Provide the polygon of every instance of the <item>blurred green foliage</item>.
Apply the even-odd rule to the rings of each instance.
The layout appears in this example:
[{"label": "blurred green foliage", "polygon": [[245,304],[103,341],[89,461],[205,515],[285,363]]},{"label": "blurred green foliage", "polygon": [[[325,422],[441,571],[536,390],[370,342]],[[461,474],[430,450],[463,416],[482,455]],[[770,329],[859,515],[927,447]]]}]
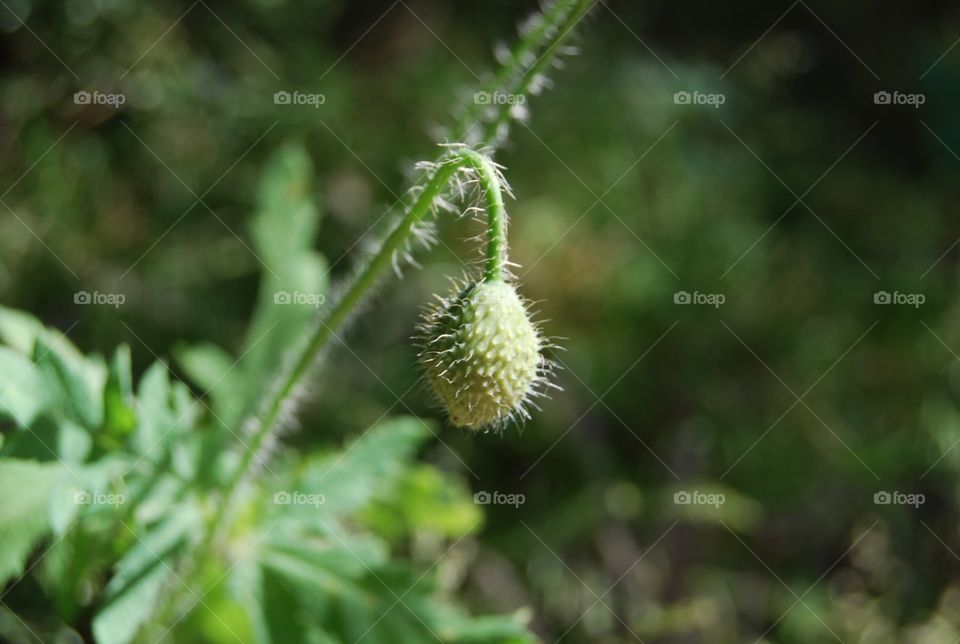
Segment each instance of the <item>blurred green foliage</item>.
[{"label": "blurred green foliage", "polygon": [[[534,631],[548,641],[779,641],[949,642],[960,638],[957,501],[960,322],[956,204],[960,127],[952,116],[958,95],[957,9],[947,4],[794,4],[612,3],[596,6],[553,89],[529,101],[530,122],[514,126],[508,147],[497,156],[513,186],[511,249],[524,295],[538,302],[547,333],[562,338],[560,392],[519,432],[483,437],[396,419],[382,430],[408,442],[408,459],[350,494],[363,560],[379,574],[397,554],[413,568],[382,574],[399,595],[456,542],[416,594],[454,595],[474,613],[510,614],[529,606]],[[152,418],[188,411],[190,395],[205,396],[182,420],[184,433],[240,418],[284,345],[256,341],[271,323],[296,328],[311,310],[285,309],[290,319],[249,321],[278,283],[303,279],[303,291],[329,292],[350,270],[406,184],[411,162],[434,156],[438,130],[493,61],[489,43],[512,40],[515,23],[533,7],[505,3],[290,3],[250,0],[228,5],[16,0],[0,10],[7,60],[2,70],[0,292],[3,302],[65,332],[87,357],[10,310],[0,317],[0,386],[13,419],[60,418],[43,438],[86,457],[149,447]],[[434,417],[408,341],[419,308],[476,256],[469,223],[439,223],[443,242],[371,301],[314,385],[295,431],[284,437],[273,471],[297,453],[307,458],[297,481],[321,473],[340,444],[389,416]],[[345,641],[354,641],[394,598],[344,556],[332,522],[321,561],[304,556],[302,525],[275,534],[178,631],[216,642],[267,632],[279,642],[311,637],[306,619],[272,625],[254,605],[285,606],[300,615],[339,613]],[[75,485],[45,465],[50,454],[9,426],[2,453],[22,459],[0,471],[0,572],[14,576],[40,533],[64,534],[76,506],[34,511],[47,487]],[[39,629],[50,613],[96,627],[84,609],[85,585],[51,598],[33,576],[1,597],[0,633],[31,640],[13,613]],[[104,574],[92,516],[69,547],[56,546],[43,558],[51,576],[77,563]],[[157,529],[155,549],[183,535],[176,518],[202,509],[136,519]],[[205,454],[185,454],[176,477],[215,476],[218,455]],[[403,630],[420,626],[398,605],[384,618],[395,641],[430,641]],[[79,90],[125,93],[121,109],[72,102]],[[274,105],[274,91],[323,92],[320,107]],[[879,90],[924,93],[921,108],[873,103]],[[524,505],[482,505],[469,503],[471,492],[524,494]],[[77,291],[125,294],[120,307],[76,305]],[[108,491],[120,462],[82,475],[87,489]],[[675,104],[677,91],[724,94],[721,107]],[[924,294],[920,307],[874,304],[880,291]],[[726,296],[718,308],[673,303],[678,291]],[[920,507],[873,502],[882,491],[924,494]],[[338,604],[366,591],[387,602],[353,613]],[[723,504],[677,504],[677,492],[723,494]],[[110,430],[89,446],[75,427],[105,419]],[[150,582],[134,549],[121,572]],[[443,608],[429,625],[460,628],[462,617]],[[245,362],[218,383],[218,375],[249,348]],[[174,379],[156,360],[170,355]],[[166,402],[145,411],[136,400]]]}]

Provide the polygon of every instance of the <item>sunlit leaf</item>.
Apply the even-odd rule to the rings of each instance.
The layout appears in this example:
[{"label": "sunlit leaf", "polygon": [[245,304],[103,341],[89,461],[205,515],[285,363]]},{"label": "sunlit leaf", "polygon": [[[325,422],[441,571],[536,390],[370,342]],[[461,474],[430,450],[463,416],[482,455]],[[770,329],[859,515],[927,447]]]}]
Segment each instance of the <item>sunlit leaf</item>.
[{"label": "sunlit leaf", "polygon": [[10,578],[23,572],[26,560],[35,544],[49,528],[49,520],[46,506],[49,492],[62,466],[58,464],[33,462],[14,459],[0,459],[0,586],[4,585]]}]

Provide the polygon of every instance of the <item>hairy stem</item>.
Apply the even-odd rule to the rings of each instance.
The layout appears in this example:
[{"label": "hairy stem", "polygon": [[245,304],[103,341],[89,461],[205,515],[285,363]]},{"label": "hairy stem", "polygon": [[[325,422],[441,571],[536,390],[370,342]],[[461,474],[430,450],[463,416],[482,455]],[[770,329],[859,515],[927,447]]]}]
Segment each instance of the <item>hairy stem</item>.
[{"label": "hairy stem", "polygon": [[282,423],[286,403],[292,399],[299,385],[306,379],[318,356],[343,325],[353,310],[387,270],[396,254],[404,249],[415,226],[426,218],[433,208],[435,201],[445,193],[456,173],[463,168],[469,168],[476,176],[488,215],[488,241],[484,280],[489,281],[500,279],[506,258],[505,213],[502,180],[493,162],[481,152],[464,147],[455,149],[441,158],[421,191],[398,223],[332,307],[320,316],[309,334],[307,341],[292,363],[288,363],[279,385],[273,390],[260,413],[249,443],[224,486],[226,491],[224,502],[212,516],[193,557],[195,565],[203,562],[213,550],[218,539],[228,528],[235,509],[242,496],[244,479],[248,477],[269,441]]},{"label": "hairy stem", "polygon": [[[222,501],[212,513],[197,541],[187,547],[180,578],[192,581],[198,569],[212,554],[220,536],[229,531],[238,503],[242,500],[243,484],[262,460],[282,424],[283,416],[326,345],[346,323],[351,314],[371,290],[397,254],[405,248],[416,225],[428,215],[436,201],[447,189],[456,172],[463,167],[472,168],[479,181],[488,212],[488,235],[484,281],[500,279],[506,260],[506,219],[500,178],[493,163],[486,155],[469,148],[457,148],[442,157],[421,183],[422,188],[368,263],[364,265],[339,298],[317,321],[294,359],[284,363],[280,377],[256,415],[249,441],[223,487]],[[563,44],[596,0],[556,0],[530,27],[491,82],[491,90],[527,95],[536,80],[552,62]],[[490,114],[472,107],[455,131],[466,141],[476,141],[484,147],[495,148],[503,138],[506,123],[511,119],[510,105],[500,105]],[[155,614],[155,623],[164,623],[170,601],[161,604]],[[193,604],[186,606],[186,613],[193,609]]]},{"label": "hairy stem", "polygon": [[476,171],[486,204],[487,216],[487,232],[488,236],[484,274],[484,281],[492,281],[499,280],[502,276],[507,251],[506,228],[506,213],[503,200],[501,181],[496,168],[488,157],[473,150],[464,150],[465,161]]},{"label": "hairy stem", "polygon": [[426,218],[436,201],[446,190],[455,173],[462,168],[468,167],[476,173],[488,214],[488,240],[485,276],[486,281],[500,278],[506,258],[506,215],[503,197],[502,181],[493,163],[486,155],[469,148],[458,148],[441,159],[423,189],[373,257],[362,269],[343,294],[328,311],[320,316],[310,335],[305,347],[283,378],[260,416],[259,426],[254,434],[254,440],[228,484],[227,490],[237,487],[253,463],[254,458],[281,419],[285,402],[291,399],[297,386],[307,375],[316,358],[367,293],[391,264],[395,254],[401,252],[407,243],[414,227]]},{"label": "hairy stem", "polygon": [[[530,20],[528,30],[510,53],[508,59],[485,86],[485,90],[489,95],[499,91],[511,97],[527,96],[556,58],[560,50],[573,34],[577,26],[598,0],[556,0],[540,15]],[[495,147],[506,137],[506,127],[512,116],[509,106],[498,109],[492,118],[483,119],[483,107],[475,103],[467,110],[464,120],[464,127],[458,132],[458,140]],[[474,136],[475,128],[480,132]]]},{"label": "hairy stem", "polygon": [[[259,417],[252,444],[242,458],[241,465],[226,486],[228,500],[255,463],[258,455],[279,423],[285,404],[292,398],[297,386],[306,376],[319,353],[367,292],[409,238],[415,224],[424,218],[459,166],[468,164],[478,173],[488,208],[488,242],[484,279],[488,281],[499,278],[506,260],[506,218],[499,178],[491,160],[479,152],[465,148],[457,151],[453,158],[442,159],[420,194],[380,247],[373,259],[363,268],[331,310],[319,320],[306,345],[294,364],[281,379],[281,386],[274,391]],[[495,90],[502,83],[508,84],[507,90],[518,94],[527,92],[536,77],[549,66],[576,26],[594,4],[594,0],[556,0],[533,24],[532,28],[513,50],[508,61],[495,76],[493,86]],[[496,147],[501,127],[510,117],[509,106],[500,106],[492,119],[481,118],[463,131],[479,126],[481,141]]]}]

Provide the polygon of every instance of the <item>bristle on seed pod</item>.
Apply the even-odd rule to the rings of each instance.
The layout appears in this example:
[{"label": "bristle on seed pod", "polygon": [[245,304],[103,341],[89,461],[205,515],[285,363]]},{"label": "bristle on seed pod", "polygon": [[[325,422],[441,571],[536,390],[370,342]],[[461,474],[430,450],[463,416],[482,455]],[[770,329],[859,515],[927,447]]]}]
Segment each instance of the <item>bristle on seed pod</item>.
[{"label": "bristle on seed pod", "polygon": [[426,313],[419,328],[422,347],[419,357],[431,385],[454,425],[477,430],[502,428],[515,418],[528,416],[525,406],[535,394],[546,370],[546,362],[541,353],[544,343],[537,328],[531,320],[524,302],[510,282],[498,279],[489,281],[468,281]]}]

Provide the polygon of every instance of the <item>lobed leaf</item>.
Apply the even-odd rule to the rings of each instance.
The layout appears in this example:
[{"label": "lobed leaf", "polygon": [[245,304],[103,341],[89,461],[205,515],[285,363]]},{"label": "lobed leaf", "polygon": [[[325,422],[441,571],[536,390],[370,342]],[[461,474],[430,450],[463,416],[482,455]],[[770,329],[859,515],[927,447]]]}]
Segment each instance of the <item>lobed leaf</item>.
[{"label": "lobed leaf", "polygon": [[4,586],[10,578],[23,573],[27,558],[35,545],[50,528],[47,507],[49,493],[62,467],[58,464],[33,462],[18,459],[2,458],[0,462],[0,587]]}]

